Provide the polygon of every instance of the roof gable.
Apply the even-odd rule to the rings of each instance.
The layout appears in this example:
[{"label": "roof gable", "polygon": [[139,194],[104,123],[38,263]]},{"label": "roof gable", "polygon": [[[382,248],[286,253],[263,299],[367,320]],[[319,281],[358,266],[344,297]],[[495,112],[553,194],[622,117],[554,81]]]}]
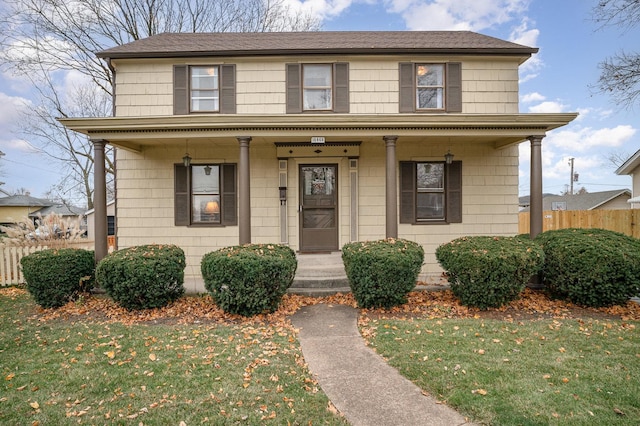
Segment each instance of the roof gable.
[{"label": "roof gable", "polygon": [[494,54],[522,56],[528,57],[539,49],[525,46],[469,31],[339,31],[337,32],[278,32],[256,33],[163,33],[98,52],[96,56],[113,59],[124,58],[219,56],[287,55],[302,54],[401,54],[405,53]]},{"label": "roof gable", "polygon": [[54,202],[49,200],[36,198],[26,195],[12,195],[14,196],[2,197],[0,199],[0,206],[25,207],[44,207],[51,206],[55,204]]},{"label": "roof gable", "polygon": [[[545,195],[543,198],[543,210],[553,210],[553,203],[558,202],[562,202],[566,203],[566,210],[593,210],[620,196],[631,197],[631,191],[627,189],[616,190],[570,195]],[[523,211],[529,211],[528,205]]]},{"label": "roof gable", "polygon": [[634,170],[640,166],[640,150],[639,150],[628,159],[616,170],[616,174],[621,175],[629,175],[633,174]]}]

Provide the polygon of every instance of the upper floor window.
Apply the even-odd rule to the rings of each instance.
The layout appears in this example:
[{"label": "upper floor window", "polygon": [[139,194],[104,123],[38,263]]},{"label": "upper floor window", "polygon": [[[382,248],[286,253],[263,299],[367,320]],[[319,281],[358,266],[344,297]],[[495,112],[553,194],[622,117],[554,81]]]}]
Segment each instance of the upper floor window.
[{"label": "upper floor window", "polygon": [[190,93],[191,105],[190,110],[193,112],[215,112],[219,111],[219,68],[216,66],[208,66],[204,67],[198,66],[192,66],[190,69]]},{"label": "upper floor window", "polygon": [[345,113],[349,112],[349,63],[307,64],[291,63],[286,65],[286,113],[325,112]]},{"label": "upper floor window", "polygon": [[175,193],[174,197],[175,205],[174,213],[176,226],[205,225],[213,226],[218,225],[237,225],[236,178],[236,165],[229,163],[224,164],[206,164],[185,166],[181,164],[175,164]]},{"label": "upper floor window", "polygon": [[183,115],[191,113],[215,113],[232,114],[236,113],[236,89],[235,64],[224,64],[220,65],[174,65],[173,91],[174,115]]},{"label": "upper floor window", "polygon": [[306,64],[302,66],[303,78],[303,110],[332,110],[333,72],[333,66],[330,64]]},{"label": "upper floor window", "polygon": [[399,112],[403,113],[420,112],[462,112],[461,63],[399,63],[399,70],[400,89],[399,96]]},{"label": "upper floor window", "polygon": [[444,109],[444,64],[416,64],[416,109]]}]

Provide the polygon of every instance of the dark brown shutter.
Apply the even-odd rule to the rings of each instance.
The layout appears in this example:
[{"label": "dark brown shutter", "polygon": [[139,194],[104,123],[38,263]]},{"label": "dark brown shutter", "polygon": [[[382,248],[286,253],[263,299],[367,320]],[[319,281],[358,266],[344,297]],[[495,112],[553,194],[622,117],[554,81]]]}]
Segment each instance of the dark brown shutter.
[{"label": "dark brown shutter", "polygon": [[400,162],[400,223],[415,223],[415,196],[416,174],[416,162]]},{"label": "dark brown shutter", "polygon": [[220,66],[220,113],[229,114],[236,114],[236,80],[235,65],[231,64],[229,65],[224,65]]},{"label": "dark brown shutter", "polygon": [[222,216],[221,221],[223,225],[237,225],[237,192],[236,185],[237,187],[236,164],[224,164],[221,166],[222,170],[222,194],[221,192],[222,200]]},{"label": "dark brown shutter", "polygon": [[349,89],[349,63],[336,63],[334,66],[334,84],[335,88],[334,103],[334,112],[339,113],[348,113],[350,108]]},{"label": "dark brown shutter", "polygon": [[174,67],[173,90],[174,115],[184,115],[189,113],[189,101],[188,88],[189,86],[188,82],[189,78],[188,67],[184,65],[178,65]]},{"label": "dark brown shutter", "polygon": [[399,113],[408,113],[415,112],[415,82],[414,63],[399,63]]},{"label": "dark brown shutter", "polygon": [[449,223],[462,223],[462,161],[454,161],[449,165],[447,167],[447,173],[446,180],[447,184],[446,193],[446,202],[447,206],[446,211],[447,216],[446,221]]},{"label": "dark brown shutter", "polygon": [[461,67],[461,63],[448,63],[446,71],[446,112],[462,112],[462,88]]},{"label": "dark brown shutter", "polygon": [[180,164],[175,164],[174,171],[174,214],[175,226],[188,226],[190,223],[190,204],[189,183],[188,168]]},{"label": "dark brown shutter", "polygon": [[286,64],[286,114],[302,113],[302,106],[301,79],[300,64]]}]

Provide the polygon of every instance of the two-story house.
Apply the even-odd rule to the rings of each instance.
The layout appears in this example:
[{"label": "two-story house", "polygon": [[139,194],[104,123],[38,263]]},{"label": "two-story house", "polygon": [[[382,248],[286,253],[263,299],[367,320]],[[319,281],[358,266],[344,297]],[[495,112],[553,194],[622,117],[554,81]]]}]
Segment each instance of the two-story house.
[{"label": "two-story house", "polygon": [[[116,146],[117,242],[119,248],[150,243],[173,243],[183,248],[187,254],[186,287],[190,290],[203,289],[198,265],[203,254],[225,246],[248,243],[285,243],[300,253],[338,251],[346,242],[398,237],[420,242],[426,250],[423,274],[441,274],[434,253],[436,246],[462,235],[515,235],[518,231],[518,144],[531,141],[532,210],[539,209],[539,219],[532,213],[532,234],[542,228],[541,144],[546,132],[569,123],[577,114],[521,114],[518,110],[519,66],[538,50],[472,32],[313,32],[285,33],[161,34],[97,53],[107,62],[115,77],[115,116],[106,118],[76,118],[60,120],[69,128],[87,134],[94,143],[96,163],[96,226],[107,228],[97,218],[106,216],[103,161],[105,144]],[[96,258],[106,255],[106,230],[96,230]]]}]

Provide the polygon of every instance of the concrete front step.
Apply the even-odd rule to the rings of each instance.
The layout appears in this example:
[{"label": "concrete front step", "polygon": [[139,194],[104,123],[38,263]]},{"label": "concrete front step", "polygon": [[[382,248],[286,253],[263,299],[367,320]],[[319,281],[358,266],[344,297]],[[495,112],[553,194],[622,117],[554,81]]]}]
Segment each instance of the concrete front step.
[{"label": "concrete front step", "polygon": [[297,254],[298,266],[294,280],[289,290],[290,293],[307,295],[312,296],[321,296],[350,291],[349,283],[346,276],[340,252],[332,252],[334,253],[311,254]]}]

